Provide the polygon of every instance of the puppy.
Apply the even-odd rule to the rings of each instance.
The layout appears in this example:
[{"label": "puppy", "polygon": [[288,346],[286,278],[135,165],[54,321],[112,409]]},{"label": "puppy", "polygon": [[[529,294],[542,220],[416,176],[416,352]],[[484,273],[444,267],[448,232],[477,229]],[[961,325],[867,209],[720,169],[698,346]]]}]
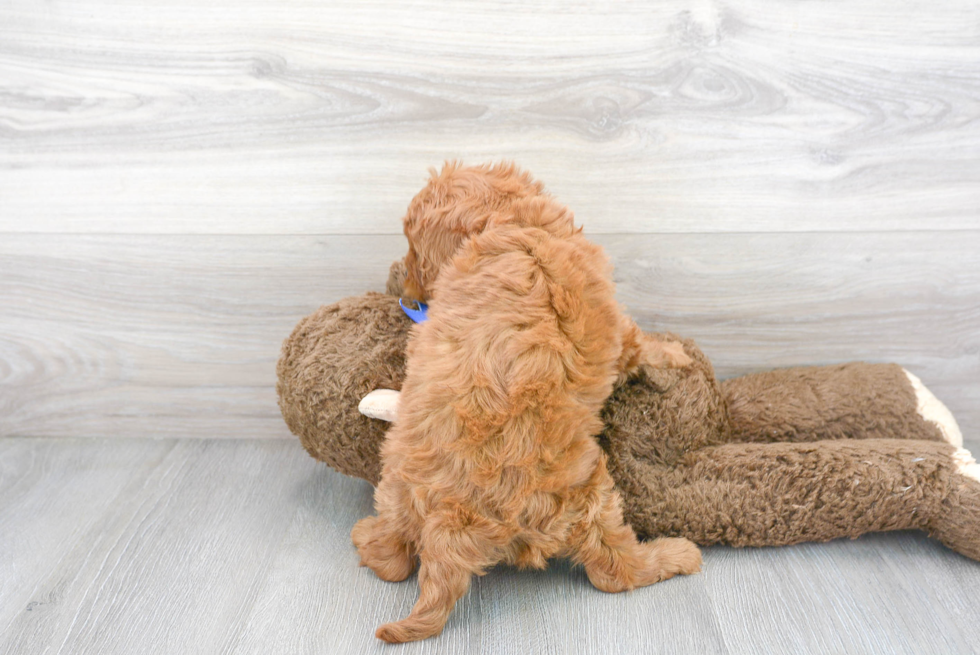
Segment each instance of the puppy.
[{"label": "puppy", "polygon": [[601,249],[584,238],[570,211],[544,192],[542,186],[512,165],[468,167],[448,163],[412,201],[403,224],[409,243],[405,293],[430,304],[427,321],[418,325],[410,342],[399,413],[382,449],[383,470],[375,496],[376,515],[357,522],[351,534],[363,564],[387,581],[407,579],[419,557],[420,598],[407,618],[378,628],[377,637],[391,643],[418,640],[440,633],[456,601],[467,591],[471,578],[502,562],[522,567],[546,568],[548,558],[566,556],[583,565],[591,582],[602,591],[617,592],[700,570],[701,556],[695,545],[684,539],[661,539],[641,544],[623,520],[618,496],[595,438],[603,426],[597,415],[617,380],[643,367],[687,366],[691,361],[678,343],[664,343],[645,336],[615,303],[610,265]]}]

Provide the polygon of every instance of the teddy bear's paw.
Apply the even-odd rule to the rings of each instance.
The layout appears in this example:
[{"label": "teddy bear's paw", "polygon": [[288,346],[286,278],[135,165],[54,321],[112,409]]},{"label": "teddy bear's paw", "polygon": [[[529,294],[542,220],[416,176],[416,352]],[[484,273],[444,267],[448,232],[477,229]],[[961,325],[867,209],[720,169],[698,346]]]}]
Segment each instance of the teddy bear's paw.
[{"label": "teddy bear's paw", "polygon": [[684,375],[677,369],[667,369],[644,365],[639,368],[640,374],[635,378],[643,381],[658,393],[665,393],[675,386]]},{"label": "teddy bear's paw", "polygon": [[944,544],[965,556],[980,561],[980,466],[968,450],[958,448],[951,457],[956,474],[952,479],[953,483],[939,513],[927,528],[932,536],[939,538]]},{"label": "teddy bear's paw", "polygon": [[400,395],[399,391],[387,389],[377,389],[365,395],[358,405],[358,409],[360,413],[368,417],[383,420],[389,422],[394,422],[397,418]]},{"label": "teddy bear's paw", "polygon": [[903,369],[912,386],[916,398],[918,414],[925,420],[937,426],[946,442],[958,448],[963,446],[963,438],[959,426],[949,409],[924,385],[918,377],[908,371]]},{"label": "teddy bear's paw", "polygon": [[952,458],[958,474],[976,482],[980,484],[980,465],[969,451],[960,447],[953,453]]}]

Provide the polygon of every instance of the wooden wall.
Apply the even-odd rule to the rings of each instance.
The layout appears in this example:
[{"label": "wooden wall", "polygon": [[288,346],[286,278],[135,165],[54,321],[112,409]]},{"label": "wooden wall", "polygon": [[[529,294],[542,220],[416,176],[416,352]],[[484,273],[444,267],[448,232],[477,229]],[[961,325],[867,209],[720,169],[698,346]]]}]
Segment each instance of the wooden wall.
[{"label": "wooden wall", "polygon": [[404,253],[399,218],[430,167],[452,157],[474,162],[511,157],[531,170],[576,211],[579,221],[614,256],[621,299],[645,328],[674,330],[699,340],[724,377],[773,367],[854,360],[899,361],[921,377],[958,416],[968,442],[980,431],[980,4],[970,2],[671,0],[656,2],[440,2],[265,0],[106,2],[0,2],[0,436],[289,437],[275,404],[274,367],[280,343],[297,320],[321,304],[383,286],[389,262]]}]

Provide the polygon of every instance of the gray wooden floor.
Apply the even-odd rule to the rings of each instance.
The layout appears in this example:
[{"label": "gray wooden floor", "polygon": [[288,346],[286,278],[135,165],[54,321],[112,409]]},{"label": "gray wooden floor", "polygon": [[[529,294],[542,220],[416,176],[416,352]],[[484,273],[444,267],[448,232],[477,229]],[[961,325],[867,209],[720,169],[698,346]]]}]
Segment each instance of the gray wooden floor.
[{"label": "gray wooden floor", "polygon": [[[0,0],[0,653],[337,653],[381,650],[374,627],[409,611],[415,584],[385,585],[356,565],[348,529],[370,509],[370,488],[311,461],[288,433],[276,408],[274,367],[281,341],[301,317],[338,298],[383,288],[389,263],[406,251],[398,220],[430,167],[447,160],[515,159],[543,180],[614,259],[619,297],[643,327],[696,338],[724,378],[774,367],[860,360],[900,362],[921,378],[952,410],[976,453],[980,427],[980,4],[972,0],[829,0],[487,1],[427,0],[147,0],[139,2]],[[499,568],[477,581],[438,640],[397,648],[399,652],[959,653],[980,651],[980,567],[916,534],[891,534],[845,542],[763,550],[708,549],[704,573],[621,596],[602,595],[565,564],[530,575]]]},{"label": "gray wooden floor", "polygon": [[475,582],[438,639],[390,648],[372,637],[377,625],[408,613],[418,593],[414,577],[402,584],[386,584],[358,565],[348,530],[371,509],[371,486],[335,473],[308,457],[295,441],[271,440],[17,439],[0,440],[0,653],[291,653],[584,653],[967,653],[980,651],[980,566],[915,533],[872,535],[856,540],[770,549],[706,548],[703,573],[614,596],[593,589],[582,571],[559,561],[546,572],[523,572],[500,566]]}]

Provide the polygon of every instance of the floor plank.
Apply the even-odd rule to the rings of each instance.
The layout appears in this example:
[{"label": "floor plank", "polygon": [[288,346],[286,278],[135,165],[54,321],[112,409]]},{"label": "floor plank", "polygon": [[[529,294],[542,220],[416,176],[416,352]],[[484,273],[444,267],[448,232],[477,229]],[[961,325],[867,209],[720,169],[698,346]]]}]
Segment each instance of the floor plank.
[{"label": "floor plank", "polygon": [[[94,519],[92,528],[82,533],[63,556],[52,561],[44,574],[33,581],[32,600],[43,601],[17,613],[5,630],[1,650],[13,653],[39,652],[43,649],[78,653],[173,652],[217,652],[241,627],[240,622],[254,599],[254,590],[291,521],[293,510],[287,498],[293,487],[292,475],[298,463],[307,464],[305,455],[292,444],[265,441],[235,442],[187,440],[167,443],[169,452],[150,466],[145,476],[130,475],[129,483],[108,507],[79,512],[81,518]],[[89,466],[99,467],[98,453],[107,445],[95,439],[90,447],[77,448],[76,442],[54,442],[55,446],[87,457]],[[36,520],[8,524],[12,531],[32,533],[39,543],[48,544],[51,537]],[[162,443],[152,440],[120,442],[120,450],[142,442],[149,451],[159,450]],[[59,470],[60,475],[73,477],[72,470]],[[44,480],[38,491],[53,483]]]},{"label": "floor plank", "polygon": [[398,234],[396,219],[422,183],[426,167],[456,156],[473,162],[505,157],[521,160],[600,232],[704,232],[944,229],[976,228],[980,195],[980,74],[979,9],[972,3],[866,2],[857,11],[848,3],[670,0],[654,4],[453,2],[273,3],[150,1],[131,11],[99,0],[41,4],[17,0],[0,5],[0,232]]},{"label": "floor plank", "polygon": [[[340,475],[309,458],[295,442],[278,440],[0,439],[0,446],[0,651],[21,653],[355,653],[387,651],[372,635],[378,624],[406,614],[415,602],[418,583],[387,584],[358,566],[348,533],[355,521],[371,511],[371,486]],[[617,596],[592,589],[582,571],[560,561],[544,572],[521,572],[501,566],[476,580],[440,637],[399,649],[407,653],[676,653],[840,652],[875,653],[974,652],[978,639],[980,566],[915,533],[893,533],[827,543],[768,549],[706,548],[704,572]]]},{"label": "floor plank", "polygon": [[0,625],[5,633],[17,616],[29,617],[35,632],[47,623],[51,608],[60,606],[68,580],[45,582],[49,572],[72,554],[80,543],[98,533],[107,514],[113,512],[125,489],[149,474],[174,446],[174,442],[121,440],[116,444],[103,441],[80,447],[65,447],[61,441],[0,440],[0,614]]},{"label": "floor plank", "polygon": [[[977,572],[977,563],[962,557],[949,557],[948,550],[916,533],[872,534],[856,540],[840,540],[824,544],[808,544],[776,549],[712,549],[714,566],[706,572],[708,589],[721,620],[731,653],[786,652],[854,652],[869,653],[974,652],[977,642],[975,621],[963,619],[980,611],[974,594],[966,591],[954,580],[962,574],[969,581]],[[935,578],[930,575],[939,567],[945,570]],[[766,640],[766,648],[759,649],[759,640]]]},{"label": "floor plank", "polygon": [[[289,437],[276,407],[274,369],[281,342],[299,319],[320,305],[371,289],[382,290],[389,263],[404,252],[403,237],[295,237],[14,235],[0,241],[0,436]],[[692,235],[598,235],[615,265],[619,297],[644,329],[668,329],[697,339],[723,378],[776,367],[860,360],[900,362],[918,375],[955,412],[969,441],[980,435],[980,338],[975,327],[980,318],[979,230],[955,233]]]}]

